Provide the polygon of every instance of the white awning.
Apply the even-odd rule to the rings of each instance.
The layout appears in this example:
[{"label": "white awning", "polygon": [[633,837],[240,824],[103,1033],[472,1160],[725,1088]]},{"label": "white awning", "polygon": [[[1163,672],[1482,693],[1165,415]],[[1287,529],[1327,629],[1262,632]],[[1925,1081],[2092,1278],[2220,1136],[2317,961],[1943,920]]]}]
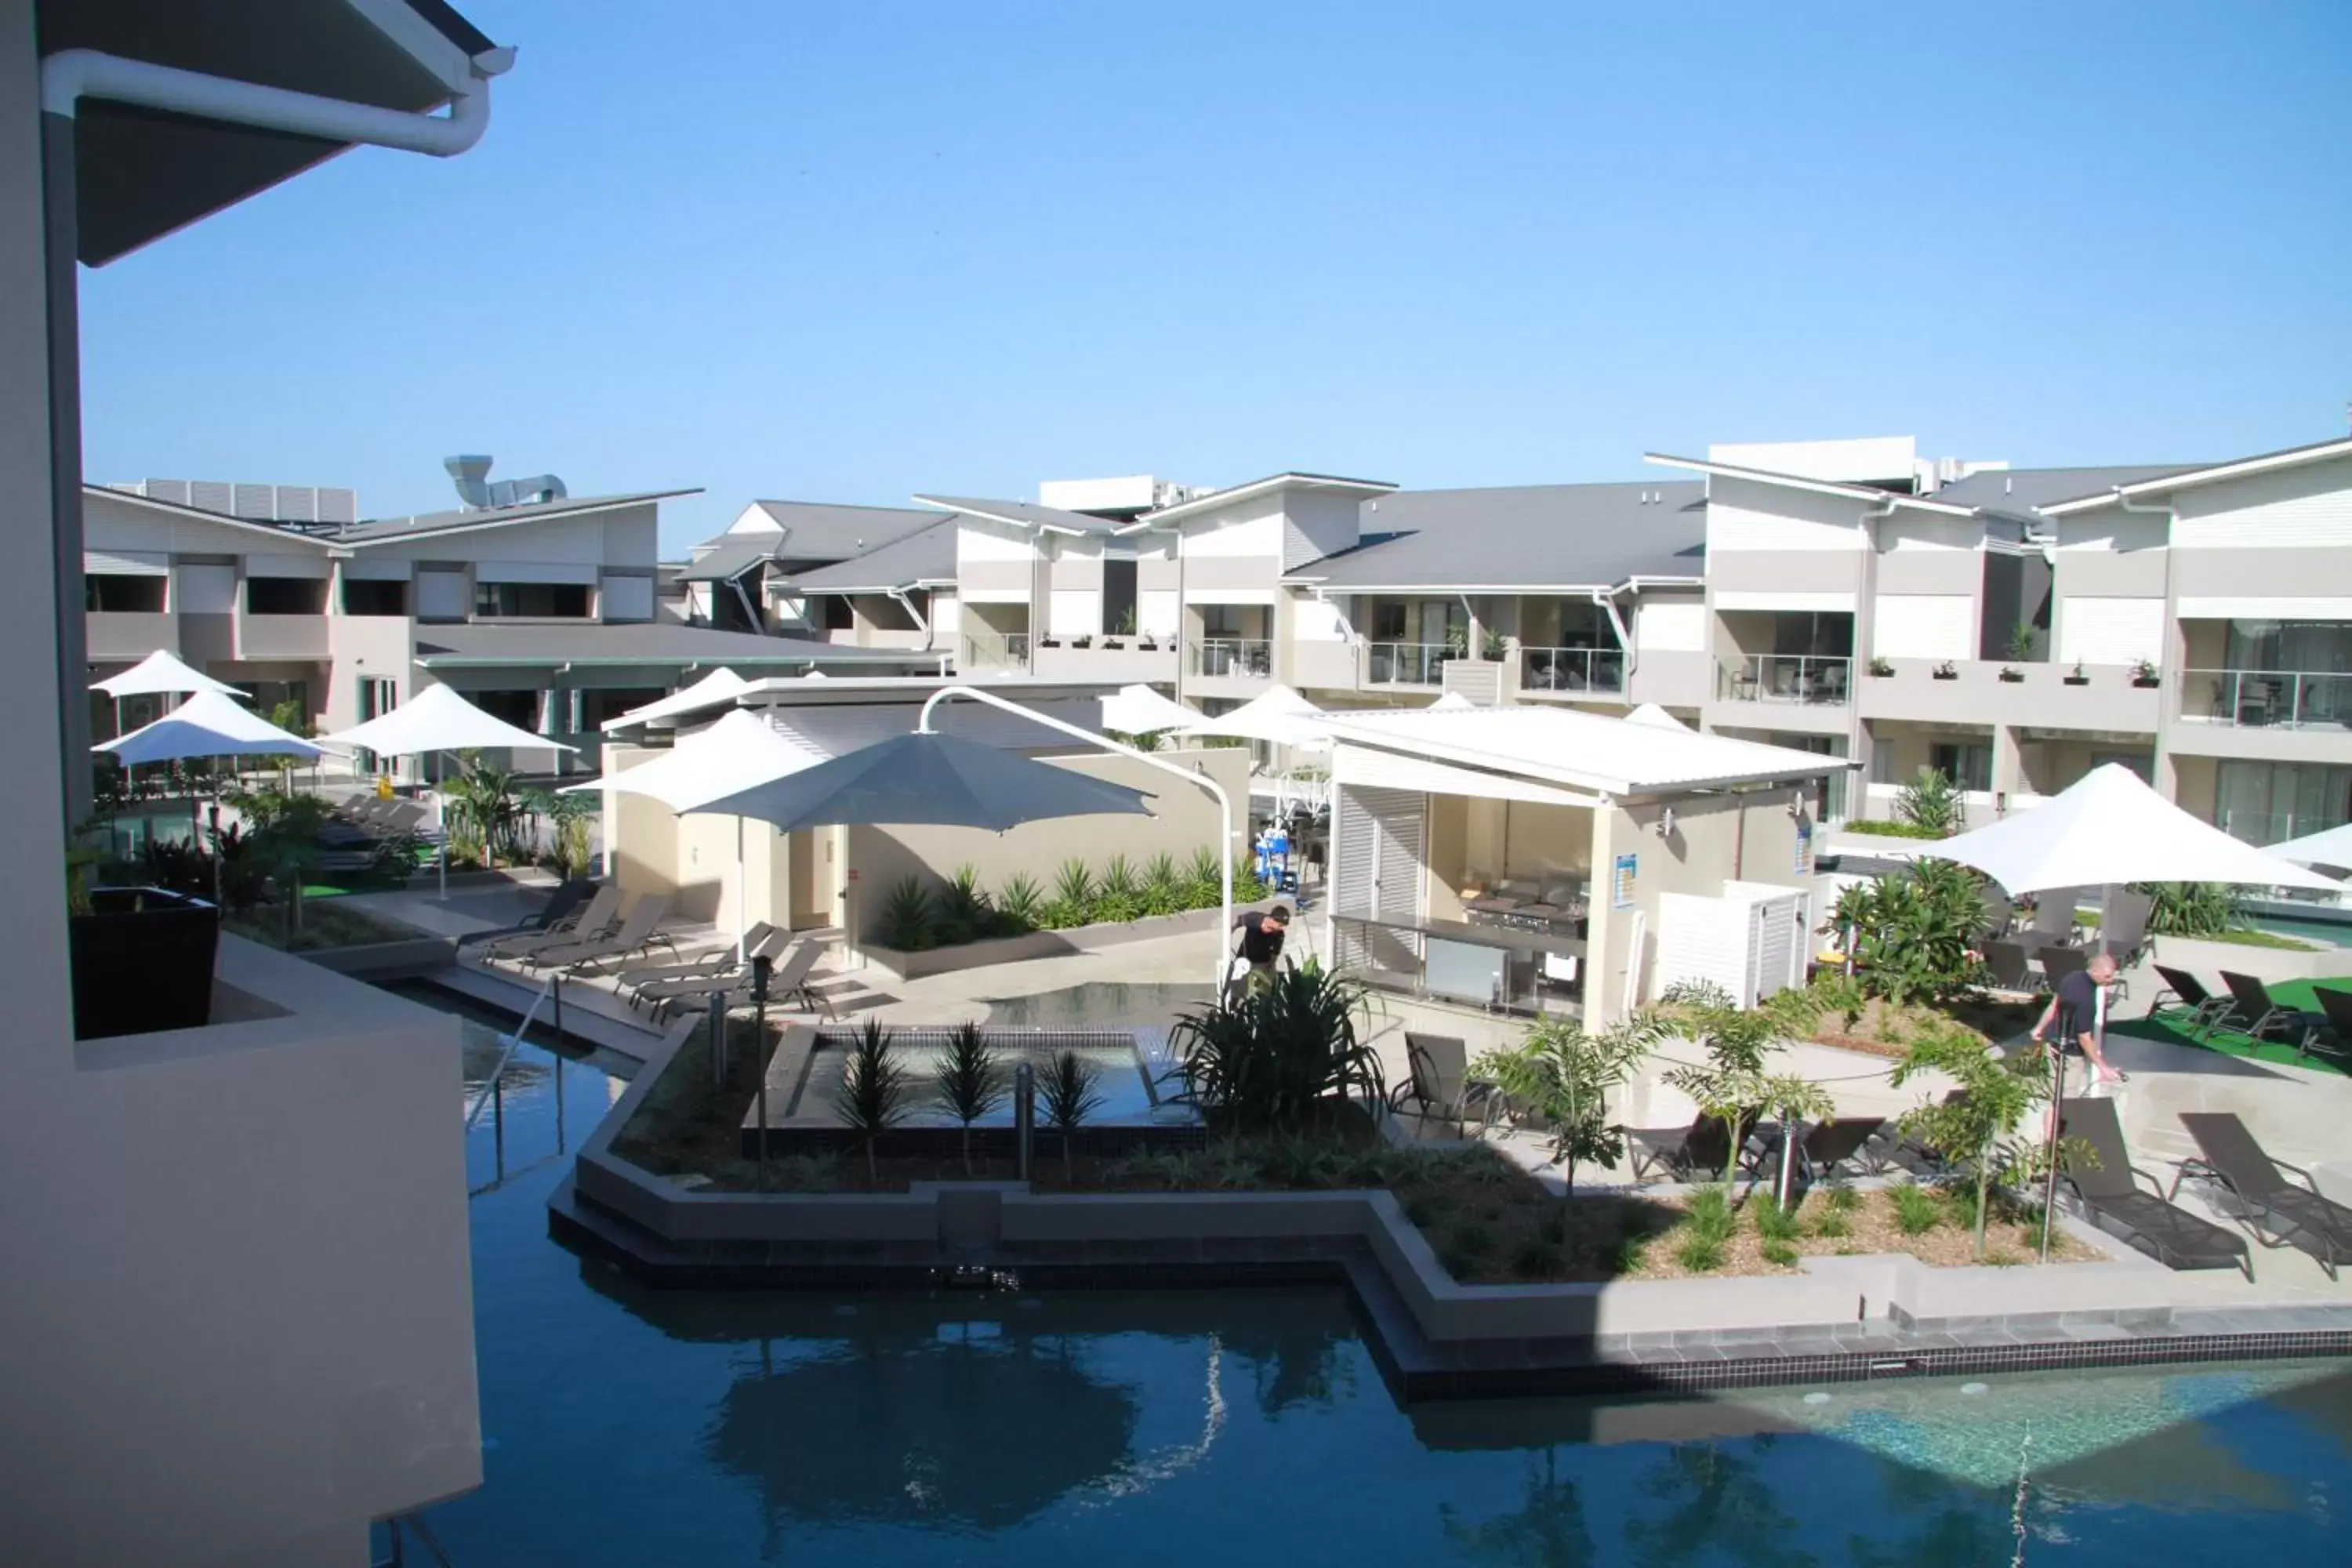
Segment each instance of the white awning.
[{"label": "white awning", "polygon": [[473,568],[475,580],[479,583],[594,584],[598,576],[598,566],[592,563],[492,561],[477,561]]},{"label": "white awning", "polygon": [[374,553],[345,557],[341,563],[341,576],[350,581],[409,581],[413,575],[414,563],[408,558]]},{"label": "white awning", "polygon": [[1342,742],[1335,749],[1332,773],[1335,784],[1391,788],[1413,792],[1590,808],[1602,804],[1600,797],[1535,782]]},{"label": "white awning", "polygon": [[247,577],[317,580],[328,578],[331,571],[330,558],[323,553],[301,554],[284,552],[254,552],[244,556]]},{"label": "white awning", "polygon": [[168,576],[170,572],[170,554],[163,552],[133,552],[89,549],[84,551],[85,574],[159,577]]}]

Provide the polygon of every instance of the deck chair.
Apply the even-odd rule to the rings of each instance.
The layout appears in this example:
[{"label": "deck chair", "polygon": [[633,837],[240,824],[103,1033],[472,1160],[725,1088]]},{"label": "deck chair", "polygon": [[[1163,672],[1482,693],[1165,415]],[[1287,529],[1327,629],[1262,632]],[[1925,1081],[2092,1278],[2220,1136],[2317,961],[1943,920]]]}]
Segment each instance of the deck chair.
[{"label": "deck chair", "polygon": [[597,885],[584,880],[567,880],[558,885],[538,910],[511,925],[468,933],[457,939],[457,945],[462,948],[519,936],[547,933],[565,923],[593,897]]},{"label": "deck chair", "polygon": [[[626,994],[655,981],[722,976],[740,969],[734,942],[691,958],[673,963],[622,970],[615,976],[616,988]],[[744,934],[741,945],[746,959],[764,953],[772,959],[781,949],[781,944],[772,948],[778,930],[772,922],[762,921],[753,924]]]},{"label": "deck chair", "polygon": [[2114,958],[2120,969],[2128,969],[2140,959],[2147,945],[2148,927],[2156,902],[2152,896],[2119,887],[2109,895],[2099,932],[2098,949]]},{"label": "deck chair", "polygon": [[[2061,1121],[2062,1137],[2087,1144],[2096,1158],[2095,1167],[2069,1149],[2063,1152],[2063,1173],[2079,1204],[2092,1221],[2114,1227],[2130,1244],[2174,1269],[2231,1267],[2242,1268],[2251,1283],[2254,1277],[2251,1253],[2243,1237],[2168,1201],[2157,1178],[2131,1165],[2113,1100],[2092,1098],[2066,1101]],[[2146,1179],[2153,1192],[2142,1192],[2134,1178]]]},{"label": "deck chair", "polygon": [[1984,962],[1994,985],[2003,991],[2030,994],[2040,988],[2039,978],[2030,971],[2028,953],[2021,943],[2014,941],[1992,941],[1984,944]]},{"label": "deck chair", "polygon": [[1886,1126],[1886,1119],[1876,1116],[1837,1117],[1808,1126],[1797,1147],[1798,1162],[1808,1184],[1827,1180],[1850,1164],[1868,1169],[1874,1163],[1869,1152]]},{"label": "deck chair", "polygon": [[2326,1025],[2325,1035],[2308,1038],[2305,1045],[2331,1055],[2341,1055],[2352,1049],[2352,993],[2330,987],[2315,985],[2313,990]]},{"label": "deck chair", "polygon": [[658,928],[668,912],[670,900],[667,894],[646,893],[630,908],[617,927],[605,935],[535,951],[522,958],[527,966],[536,968],[562,968],[573,973],[593,969],[595,965],[662,947],[675,952],[674,941]]},{"label": "deck chair", "polygon": [[[1700,1113],[1685,1129],[1625,1130],[1633,1173],[1637,1182],[1649,1180],[1653,1172],[1664,1171],[1678,1180],[1718,1180],[1730,1158],[1731,1148],[1723,1120]],[[1743,1153],[1751,1155],[1742,1162],[1744,1168],[1754,1169],[1749,1138],[1762,1111],[1752,1108],[1740,1115],[1738,1135]]]},{"label": "deck chair", "polygon": [[[2287,1245],[2287,1231],[2298,1231],[2332,1281],[2338,1278],[2338,1262],[2352,1256],[2352,1209],[2319,1194],[2310,1184],[2308,1172],[2269,1157],[2236,1114],[2184,1111],[2179,1120],[2199,1146],[2200,1157],[2184,1161],[2172,1189],[2176,1196],[2182,1182],[2195,1177],[2220,1186],[2247,1213],[2249,1227],[2266,1247]],[[2263,1233],[2264,1222],[2281,1234],[2275,1241]],[[2300,1186],[2282,1172],[2304,1178]]]},{"label": "deck chair", "polygon": [[[1867,1140],[1857,1156],[1866,1170],[1877,1174],[1891,1167],[1903,1170],[1918,1178],[1934,1178],[1947,1173],[1950,1167],[1947,1158],[1902,1130],[1899,1120],[1892,1119],[1883,1121],[1878,1131]],[[1947,1105],[1958,1103],[1967,1098],[1964,1089],[1947,1090],[1940,1102]]]},{"label": "deck chair", "polygon": [[2315,1037],[2326,1025],[2325,1018],[2278,1004],[2269,994],[2266,984],[2257,977],[2223,971],[2220,975],[2232,1000],[2232,1006],[2217,1020],[2208,1033],[2226,1027],[2258,1041],[2270,1038],[2294,1043],[2299,1059],[2306,1056]]},{"label": "deck chair", "polygon": [[1482,1130],[1492,1122],[1494,1085],[1468,1077],[1466,1043],[1461,1038],[1406,1031],[1404,1038],[1408,1055],[1408,1078],[1390,1097],[1390,1110],[1400,1112],[1410,1100],[1418,1118],[1454,1122],[1459,1135],[1467,1135],[1468,1116],[1475,1107],[1478,1112]]},{"label": "deck chair", "polygon": [[2040,962],[2045,981],[2053,989],[2069,974],[2084,971],[2087,966],[2089,954],[2084,949],[2061,945],[2042,947],[2034,953]]},{"label": "deck chair", "polygon": [[2233,1001],[2227,995],[2216,996],[2187,971],[2158,964],[2153,968],[2166,986],[2154,998],[2146,1017],[2153,1020],[2167,1013],[2184,1016],[2192,1036],[2231,1010]]},{"label": "deck chair", "polygon": [[[819,942],[794,939],[792,932],[782,931],[772,938],[770,1001],[788,1009],[835,1015],[831,1001],[811,985],[811,976],[823,953]],[[728,1006],[740,1005],[750,998],[752,973],[748,966],[715,976],[652,981],[641,987],[632,1005],[648,1004],[657,1020],[676,1011],[692,1009],[714,993],[723,994]]]},{"label": "deck chair", "polygon": [[2006,936],[2014,921],[2015,912],[2013,901],[1988,886],[1980,894],[1980,916],[1979,934],[1982,938],[1992,939]]},{"label": "deck chair", "polygon": [[2077,889],[2060,888],[2043,890],[2036,895],[2037,904],[2033,923],[2026,931],[2018,934],[2018,939],[2030,953],[2042,947],[2069,945],[2073,938]]},{"label": "deck chair", "polygon": [[589,901],[567,921],[552,924],[546,932],[494,938],[483,945],[487,955],[493,958],[520,959],[541,950],[573,943],[608,931],[618,916],[624,894],[617,885],[607,883],[598,888]]}]

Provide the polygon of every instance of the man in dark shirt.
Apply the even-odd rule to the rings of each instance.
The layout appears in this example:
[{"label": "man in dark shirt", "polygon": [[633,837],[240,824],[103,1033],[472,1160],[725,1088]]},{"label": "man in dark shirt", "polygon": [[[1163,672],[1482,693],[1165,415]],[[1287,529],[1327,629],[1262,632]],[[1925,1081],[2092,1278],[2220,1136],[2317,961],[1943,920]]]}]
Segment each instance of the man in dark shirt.
[{"label": "man in dark shirt", "polygon": [[1291,912],[1286,906],[1277,904],[1263,915],[1246,911],[1237,918],[1233,930],[1240,933],[1239,952],[1248,966],[1246,974],[1234,983],[1234,994],[1236,1000],[1246,988],[1258,984],[1261,975],[1270,982],[1285,942]]},{"label": "man in dark shirt", "polygon": [[2050,1004],[2033,1029],[2033,1037],[2047,1044],[2063,1058],[2084,1062],[2079,1088],[2070,1062],[2063,1091],[2069,1098],[2098,1093],[2105,1084],[2124,1081],[2125,1075],[2105,1061],[2098,1037],[2098,989],[2114,980],[2118,966],[2111,955],[2101,953],[2091,958],[2084,970],[2069,973],[2059,981]]}]

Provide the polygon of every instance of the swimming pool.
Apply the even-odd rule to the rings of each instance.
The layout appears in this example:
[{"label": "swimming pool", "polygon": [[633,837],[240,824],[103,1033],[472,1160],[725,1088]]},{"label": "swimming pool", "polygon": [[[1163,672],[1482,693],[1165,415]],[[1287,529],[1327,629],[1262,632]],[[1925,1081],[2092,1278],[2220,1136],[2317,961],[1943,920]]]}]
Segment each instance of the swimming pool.
[{"label": "swimming pool", "polygon": [[[1834,1565],[2044,1563],[2321,1563],[2352,1556],[2352,1369],[2340,1363],[1984,1378],[1980,1394],[1947,1380],[1779,1389],[1680,1402],[1538,1401],[1395,1406],[1337,1291],[1028,1296],[815,1296],[650,1291],[547,1240],[544,1202],[562,1163],[520,1163],[555,1142],[554,1058],[530,1048],[538,1073],[502,1097],[510,1177],[473,1200],[476,1298],[487,1485],[425,1515],[457,1564],[1059,1564],[1578,1563]],[[617,1089],[593,1067],[572,1060],[562,1069],[562,1104],[574,1142]],[[490,1127],[472,1133],[468,1156],[488,1170]]]}]

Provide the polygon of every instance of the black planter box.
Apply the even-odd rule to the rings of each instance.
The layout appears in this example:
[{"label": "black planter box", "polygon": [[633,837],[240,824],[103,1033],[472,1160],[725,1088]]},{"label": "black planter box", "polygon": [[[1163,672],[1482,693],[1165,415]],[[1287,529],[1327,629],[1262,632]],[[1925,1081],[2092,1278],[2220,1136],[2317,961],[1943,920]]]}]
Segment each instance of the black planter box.
[{"label": "black planter box", "polygon": [[155,888],[101,888],[91,890],[94,912],[68,918],[77,1040],[205,1026],[210,1020],[214,967],[219,935],[219,913],[211,902]]}]

